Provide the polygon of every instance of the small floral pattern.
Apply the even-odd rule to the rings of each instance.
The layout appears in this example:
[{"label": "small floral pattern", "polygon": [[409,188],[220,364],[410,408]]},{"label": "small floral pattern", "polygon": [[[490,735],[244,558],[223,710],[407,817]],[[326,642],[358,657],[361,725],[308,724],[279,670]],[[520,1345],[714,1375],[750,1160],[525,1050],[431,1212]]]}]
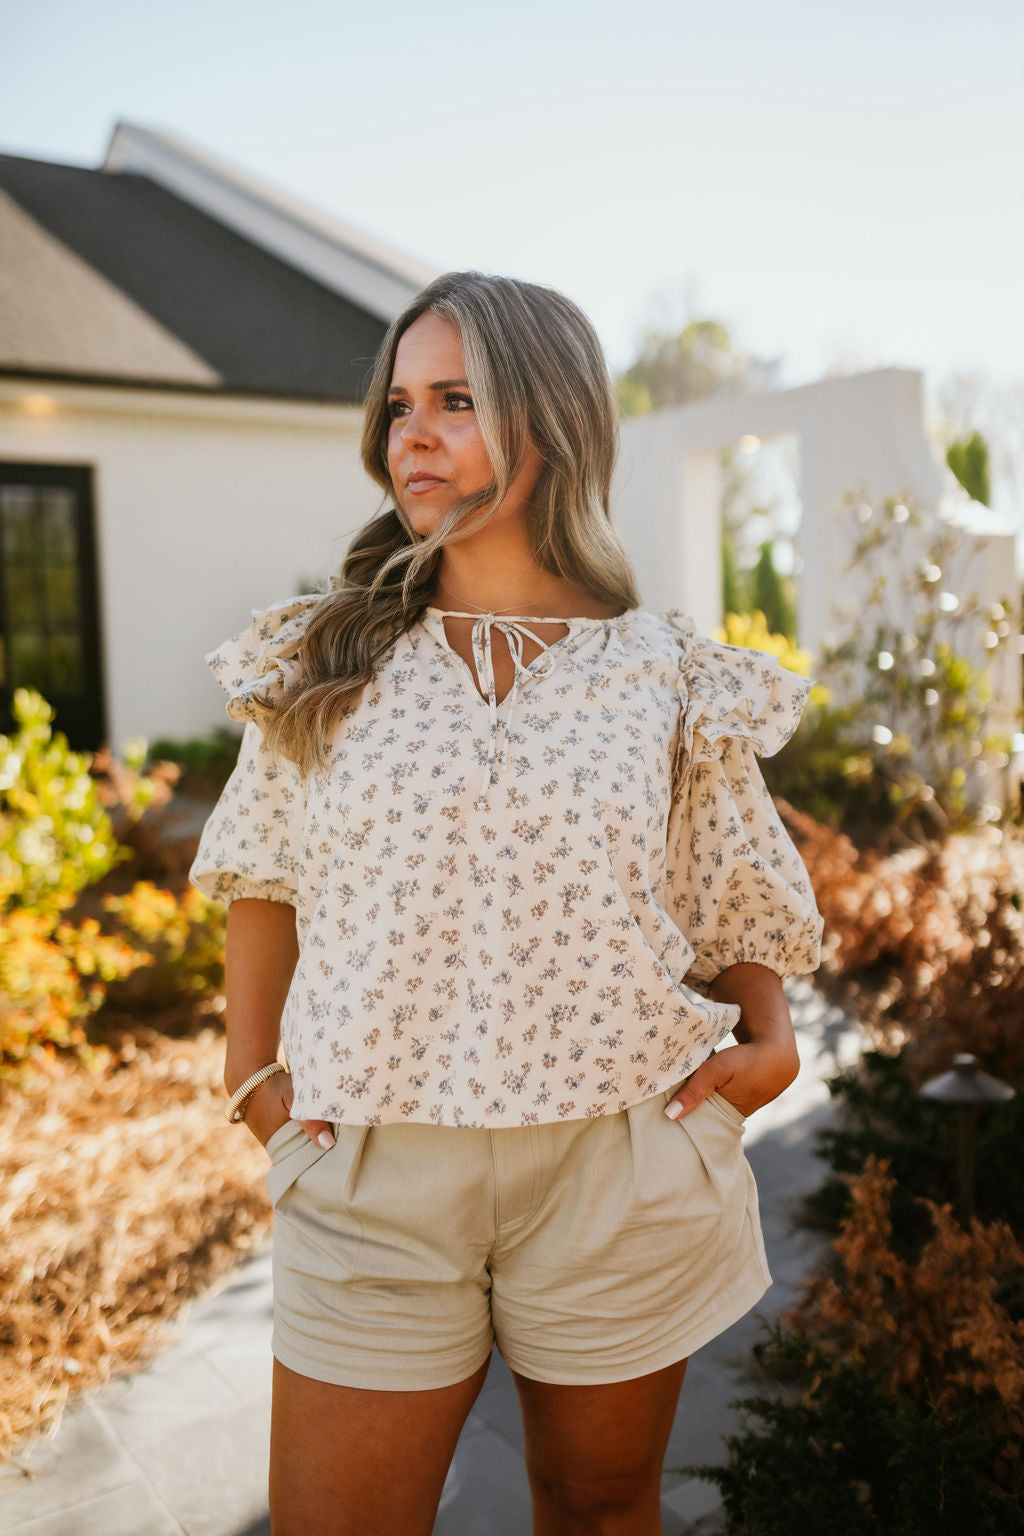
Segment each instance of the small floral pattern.
[{"label": "small floral pattern", "polygon": [[[318,595],[305,595],[252,614],[252,623],[205,658],[228,694],[227,715],[245,725],[237,764],[203,831],[189,879],[215,901],[259,897],[295,906],[300,953],[281,1018],[282,1038],[294,1085],[293,1117],[376,1124],[407,1120],[468,1127],[527,1125],[617,1112],[667,1089],[695,1069],[732,1030],[740,1009],[707,998],[708,983],[731,963],[756,960],[784,976],[814,971],[819,961],[822,923],[805,870],[761,778],[755,755],[776,752],[797,727],[810,686],[766,653],[714,643],[677,609],[658,615],[636,608],[614,619],[535,620],[473,615],[477,677],[448,643],[441,611],[431,608],[385,652],[356,707],[336,728],[327,769],[304,783],[295,764],[268,751],[260,726],[297,671],[296,647]],[[494,629],[509,636],[516,681],[505,700],[495,699],[490,647]],[[568,632],[523,667],[521,639],[532,624],[561,622]]]}]

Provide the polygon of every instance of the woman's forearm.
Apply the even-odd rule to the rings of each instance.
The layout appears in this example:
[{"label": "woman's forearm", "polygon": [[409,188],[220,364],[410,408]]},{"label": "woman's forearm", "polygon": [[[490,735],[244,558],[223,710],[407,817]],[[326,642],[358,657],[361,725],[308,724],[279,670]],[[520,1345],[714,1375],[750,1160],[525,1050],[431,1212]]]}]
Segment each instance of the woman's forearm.
[{"label": "woman's forearm", "polygon": [[730,966],[716,977],[707,990],[713,1001],[735,1003],[741,1007],[741,1016],[733,1032],[737,1042],[770,1045],[792,1058],[794,1077],[799,1065],[793,1025],[781,978],[767,967],[754,963],[743,962]]},{"label": "woman's forearm", "polygon": [[259,1067],[277,1058],[281,1015],[299,953],[294,908],[288,904],[262,899],[238,898],[228,908],[226,929],[225,976],[227,1036],[224,1082],[230,1094]]}]

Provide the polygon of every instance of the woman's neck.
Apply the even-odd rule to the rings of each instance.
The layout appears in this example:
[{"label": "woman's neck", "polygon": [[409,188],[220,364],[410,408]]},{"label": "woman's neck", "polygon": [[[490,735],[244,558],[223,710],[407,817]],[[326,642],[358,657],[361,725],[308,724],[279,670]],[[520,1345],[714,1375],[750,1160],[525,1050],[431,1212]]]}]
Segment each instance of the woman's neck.
[{"label": "woman's neck", "polygon": [[479,573],[439,574],[435,581],[431,605],[449,611],[562,617],[585,616],[609,617],[607,604],[601,605],[594,596],[570,581],[553,577],[534,566],[530,569],[486,576]]}]

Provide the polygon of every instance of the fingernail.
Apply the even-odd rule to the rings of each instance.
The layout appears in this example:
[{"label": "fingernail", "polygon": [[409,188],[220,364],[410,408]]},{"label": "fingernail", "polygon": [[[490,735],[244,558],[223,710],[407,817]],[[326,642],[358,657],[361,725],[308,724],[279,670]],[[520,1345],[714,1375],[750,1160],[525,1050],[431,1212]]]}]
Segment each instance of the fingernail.
[{"label": "fingernail", "polygon": [[667,1117],[674,1120],[683,1114],[683,1105],[677,1100],[672,1100],[665,1108],[664,1112]]},{"label": "fingernail", "polygon": [[335,1138],[333,1134],[330,1130],[325,1128],[317,1135],[317,1144],[326,1149],[332,1147],[335,1143]]}]

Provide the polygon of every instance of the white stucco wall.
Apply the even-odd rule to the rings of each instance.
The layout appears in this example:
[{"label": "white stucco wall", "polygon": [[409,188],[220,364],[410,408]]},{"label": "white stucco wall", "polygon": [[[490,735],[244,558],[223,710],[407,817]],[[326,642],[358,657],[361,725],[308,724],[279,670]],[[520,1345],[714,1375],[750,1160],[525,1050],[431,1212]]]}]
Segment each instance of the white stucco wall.
[{"label": "white stucco wall", "polygon": [[129,736],[188,738],[225,723],[224,695],[206,668],[202,655],[247,622],[251,610],[291,596],[339,565],[352,534],[378,509],[379,492],[362,470],[358,450],[362,413],[357,407],[205,398],[157,391],[92,389],[77,386],[36,388],[0,382],[0,460],[93,467],[101,655],[106,697],[109,744],[119,753]]},{"label": "white stucco wall", "polygon": [[[843,503],[850,493],[879,508],[889,495],[912,498],[927,525],[939,530],[945,516],[963,528],[963,551],[943,577],[943,587],[965,598],[974,593],[987,604],[1014,597],[1018,582],[1013,531],[965,497],[948,467],[935,459],[924,425],[923,377],[918,370],[886,368],[782,390],[716,397],[625,421],[613,493],[613,512],[648,608],[683,607],[706,632],[721,624],[721,489],[717,454],[748,433],[765,440],[789,432],[798,436],[802,514],[798,537],[798,641],[815,656],[827,640],[846,630],[840,610],[855,614],[865,605],[871,568],[846,569],[858,526]],[[1022,657],[1019,649],[1005,649],[991,666],[991,655],[979,648],[972,659],[989,666],[993,697],[993,730],[1019,731]],[[1017,759],[1004,772],[988,774],[992,792],[1014,800],[1024,759]],[[893,546],[909,570],[920,560],[920,539],[909,532]]]}]

